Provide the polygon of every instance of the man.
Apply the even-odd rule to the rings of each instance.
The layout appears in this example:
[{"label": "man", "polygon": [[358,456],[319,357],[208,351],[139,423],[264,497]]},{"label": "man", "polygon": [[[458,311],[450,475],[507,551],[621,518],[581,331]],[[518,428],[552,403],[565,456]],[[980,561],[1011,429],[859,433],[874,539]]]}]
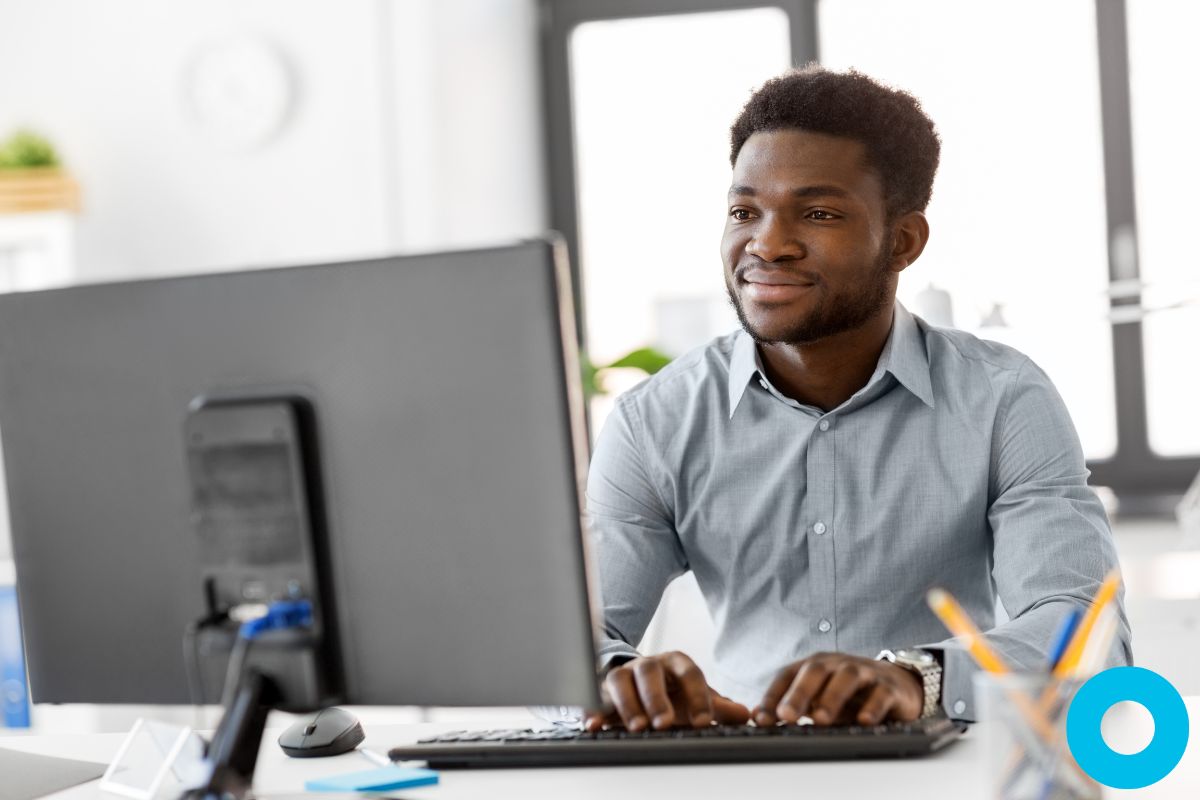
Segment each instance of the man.
[{"label": "man", "polygon": [[[925,593],[935,585],[953,593],[1013,668],[1043,669],[1052,634],[1070,607],[1086,605],[1117,558],[1104,511],[1090,487],[1079,441],[1063,404],[1046,375],[1019,351],[956,331],[933,328],[894,302],[899,274],[919,257],[930,234],[925,214],[941,148],[933,125],[912,96],[882,86],[864,75],[808,67],[771,80],[754,94],[731,129],[732,184],[721,248],[728,293],[744,329],[691,352],[621,398],[597,442],[587,485],[604,616],[604,692],[614,710],[587,712],[588,728],[620,723],[632,730],[753,720],[762,726],[807,717],[820,724],[909,720],[939,712],[973,720],[972,660],[925,606]],[[716,674],[705,677],[685,653],[641,656],[635,649],[667,583],[692,570],[717,627]],[[1015,197],[1012,220],[998,220],[995,242],[1020,257],[1020,224],[1033,224]],[[1130,663],[1130,630],[1119,601],[1120,630],[1109,662]],[[1012,620],[995,625],[997,595]]]}]

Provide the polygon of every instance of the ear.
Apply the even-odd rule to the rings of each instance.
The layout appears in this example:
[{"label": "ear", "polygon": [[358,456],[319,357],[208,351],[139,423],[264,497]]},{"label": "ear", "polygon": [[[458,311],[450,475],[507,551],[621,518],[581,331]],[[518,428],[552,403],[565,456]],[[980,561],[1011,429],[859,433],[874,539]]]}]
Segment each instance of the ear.
[{"label": "ear", "polygon": [[901,272],[921,255],[929,237],[929,225],[924,213],[919,211],[913,211],[900,216],[893,224],[890,269],[897,273]]}]

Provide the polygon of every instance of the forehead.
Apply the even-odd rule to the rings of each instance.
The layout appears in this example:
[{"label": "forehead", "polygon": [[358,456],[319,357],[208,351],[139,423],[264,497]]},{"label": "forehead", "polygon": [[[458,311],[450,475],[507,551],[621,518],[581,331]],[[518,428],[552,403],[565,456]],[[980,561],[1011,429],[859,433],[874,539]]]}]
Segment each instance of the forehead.
[{"label": "forehead", "polygon": [[864,143],[849,138],[798,130],[757,132],[749,137],[739,153],[733,169],[733,185],[752,188],[757,193],[781,192],[786,193],[809,186],[825,185],[839,187],[849,194],[865,202],[883,202],[882,182],[876,170],[868,165]]}]

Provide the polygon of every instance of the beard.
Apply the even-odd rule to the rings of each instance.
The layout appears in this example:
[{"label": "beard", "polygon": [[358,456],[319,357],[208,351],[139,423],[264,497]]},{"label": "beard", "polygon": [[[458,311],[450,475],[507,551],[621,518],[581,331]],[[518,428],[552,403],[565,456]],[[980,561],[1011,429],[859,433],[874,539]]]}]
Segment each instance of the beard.
[{"label": "beard", "polygon": [[809,314],[788,321],[782,330],[769,334],[751,323],[734,288],[736,276],[726,282],[728,300],[733,307],[743,329],[759,344],[787,344],[798,345],[809,344],[860,327],[887,307],[892,300],[892,274],[888,268],[891,247],[885,246],[880,249],[868,277],[843,293],[835,295],[822,294]]}]

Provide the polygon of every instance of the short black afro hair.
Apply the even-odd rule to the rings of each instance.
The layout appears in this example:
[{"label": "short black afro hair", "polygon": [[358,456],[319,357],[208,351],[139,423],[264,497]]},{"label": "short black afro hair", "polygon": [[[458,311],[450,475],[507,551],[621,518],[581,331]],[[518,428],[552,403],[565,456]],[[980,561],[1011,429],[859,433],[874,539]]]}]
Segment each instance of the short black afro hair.
[{"label": "short black afro hair", "polygon": [[890,220],[912,211],[924,211],[929,202],[940,153],[940,140],[933,124],[915,97],[901,90],[892,89],[853,69],[843,74],[811,64],[768,81],[752,95],[731,128],[731,166],[748,138],[756,132],[794,129],[845,137],[864,143],[869,163],[879,174],[884,188],[886,209]]}]

